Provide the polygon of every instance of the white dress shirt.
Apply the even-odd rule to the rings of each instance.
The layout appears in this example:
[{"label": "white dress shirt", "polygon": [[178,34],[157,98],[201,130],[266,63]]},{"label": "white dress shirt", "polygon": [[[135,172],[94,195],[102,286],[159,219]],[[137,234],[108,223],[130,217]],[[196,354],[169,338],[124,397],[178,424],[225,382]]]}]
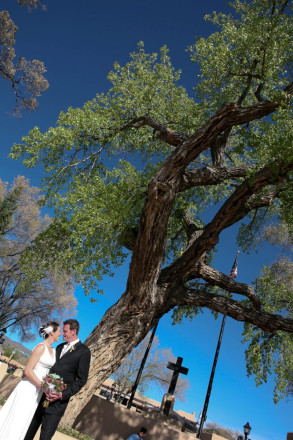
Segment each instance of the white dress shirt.
[{"label": "white dress shirt", "polygon": [[78,340],[80,339],[76,339],[76,340],[69,342],[63,346],[60,356],[60,358],[63,357],[66,352],[70,350],[72,346],[73,346],[80,341]]}]

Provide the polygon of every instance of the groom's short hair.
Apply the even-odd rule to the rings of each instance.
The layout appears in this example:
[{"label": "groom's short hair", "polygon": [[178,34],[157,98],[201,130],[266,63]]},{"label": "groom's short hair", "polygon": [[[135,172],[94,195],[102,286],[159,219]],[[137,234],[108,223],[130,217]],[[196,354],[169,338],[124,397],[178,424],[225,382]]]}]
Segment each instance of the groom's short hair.
[{"label": "groom's short hair", "polygon": [[69,319],[65,321],[64,320],[63,325],[68,325],[70,326],[70,330],[72,330],[76,329],[76,334],[78,334],[80,326],[79,322],[77,320],[73,319]]}]

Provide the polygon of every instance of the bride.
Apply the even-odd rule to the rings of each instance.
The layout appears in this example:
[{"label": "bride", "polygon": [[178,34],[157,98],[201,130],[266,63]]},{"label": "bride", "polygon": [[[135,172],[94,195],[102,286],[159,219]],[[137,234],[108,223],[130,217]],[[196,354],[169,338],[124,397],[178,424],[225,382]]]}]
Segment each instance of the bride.
[{"label": "bride", "polygon": [[56,361],[55,354],[55,350],[50,346],[55,342],[57,342],[61,333],[59,323],[52,321],[41,327],[39,332],[40,336],[44,337],[44,342],[42,342],[35,347],[24,371],[24,377],[11,394],[3,407],[0,411],[0,440],[23,440],[34,414],[43,393],[41,385],[43,377],[48,373],[50,369]]}]

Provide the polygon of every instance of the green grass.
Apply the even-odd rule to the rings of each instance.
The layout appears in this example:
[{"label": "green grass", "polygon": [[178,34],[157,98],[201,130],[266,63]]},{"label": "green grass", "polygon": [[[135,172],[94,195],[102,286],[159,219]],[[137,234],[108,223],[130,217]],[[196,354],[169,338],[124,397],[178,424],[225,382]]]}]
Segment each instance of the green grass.
[{"label": "green grass", "polygon": [[0,398],[0,405],[3,406],[6,401],[6,399],[1,397]]},{"label": "green grass", "polygon": [[95,440],[85,434],[83,434],[76,430],[72,428],[70,428],[58,426],[57,431],[58,431],[64,434],[72,437],[76,439],[83,440]]}]

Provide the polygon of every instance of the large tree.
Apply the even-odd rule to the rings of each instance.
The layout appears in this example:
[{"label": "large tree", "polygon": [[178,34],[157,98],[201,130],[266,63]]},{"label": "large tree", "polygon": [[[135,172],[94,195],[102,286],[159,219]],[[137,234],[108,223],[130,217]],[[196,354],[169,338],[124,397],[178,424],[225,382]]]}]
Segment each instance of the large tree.
[{"label": "large tree", "polygon": [[[38,188],[30,186],[28,180],[20,176],[14,182],[9,192],[8,185],[0,181],[0,208],[8,201],[13,204],[13,210],[7,209],[8,215],[4,216],[4,221],[0,223],[3,227],[0,236],[0,329],[9,328],[18,333],[21,339],[26,340],[33,336],[42,323],[46,322],[53,318],[60,319],[66,314],[75,312],[76,300],[73,293],[74,289],[71,276],[52,264],[50,268],[43,268],[43,260],[40,254],[37,259],[29,256],[27,251],[38,235],[53,221],[47,216],[42,217],[39,205],[43,198]],[[1,211],[0,222],[2,216]]]},{"label": "large tree", "polygon": [[[111,374],[161,317],[172,309],[177,310],[177,317],[194,314],[203,307],[245,322],[245,333],[250,342],[247,358],[249,373],[254,372],[259,382],[263,381],[274,366],[277,374],[276,400],[284,394],[293,366],[293,294],[286,284],[286,273],[273,267],[266,268],[253,287],[233,280],[212,266],[213,252],[220,239],[221,232],[232,226],[239,228],[238,243],[246,251],[254,245],[263,225],[272,220],[283,222],[292,235],[293,109],[291,99],[293,88],[292,76],[293,44],[292,2],[280,0],[235,0],[233,15],[215,14],[207,18],[220,29],[207,38],[199,38],[189,48],[191,60],[198,63],[200,69],[193,100],[179,83],[180,73],[173,70],[166,46],[158,54],[146,54],[142,42],[125,67],[116,63],[108,78],[113,84],[108,92],[100,94],[81,109],[69,109],[67,113],[61,113],[56,126],[43,133],[36,127],[13,150],[12,157],[24,156],[27,166],[43,165],[47,173],[45,184],[48,202],[55,206],[57,219],[40,241],[39,247],[46,241],[48,255],[54,254],[60,265],[74,264],[77,278],[87,289],[93,289],[102,277],[124,261],[128,250],[132,255],[125,293],[106,313],[86,341],[92,352],[90,380],[68,407],[67,421],[71,423],[100,383]],[[64,240],[54,240],[58,230]]]}]

